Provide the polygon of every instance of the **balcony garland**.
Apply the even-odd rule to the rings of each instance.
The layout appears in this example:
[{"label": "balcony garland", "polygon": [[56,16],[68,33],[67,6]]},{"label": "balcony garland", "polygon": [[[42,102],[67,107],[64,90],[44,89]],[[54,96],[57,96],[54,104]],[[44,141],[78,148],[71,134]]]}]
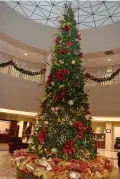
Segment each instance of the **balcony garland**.
[{"label": "balcony garland", "polygon": [[84,74],[84,75],[86,79],[90,79],[91,80],[99,83],[102,82],[110,81],[116,77],[120,72],[120,68],[118,69],[109,76],[107,77],[97,78],[88,73]]},{"label": "balcony garland", "polygon": [[21,68],[16,65],[14,61],[13,63],[12,59],[11,61],[5,62],[0,63],[0,68],[4,68],[10,65],[12,66],[18,71],[22,73],[27,75],[34,76],[41,74],[44,74],[46,70],[45,68],[40,70],[41,71],[33,71]]}]

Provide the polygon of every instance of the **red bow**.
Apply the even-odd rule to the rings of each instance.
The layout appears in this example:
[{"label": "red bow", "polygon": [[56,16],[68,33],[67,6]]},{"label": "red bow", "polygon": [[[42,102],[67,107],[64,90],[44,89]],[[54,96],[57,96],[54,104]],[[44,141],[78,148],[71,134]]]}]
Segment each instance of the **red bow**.
[{"label": "red bow", "polygon": [[43,143],[45,139],[47,134],[46,133],[46,128],[43,127],[41,130],[41,131],[42,132],[37,134],[37,138],[41,145]]},{"label": "red bow", "polygon": [[62,151],[63,151],[63,153],[67,154],[71,154],[75,152],[75,148],[71,145],[73,145],[73,141],[67,140],[67,141],[65,145],[65,146]]}]

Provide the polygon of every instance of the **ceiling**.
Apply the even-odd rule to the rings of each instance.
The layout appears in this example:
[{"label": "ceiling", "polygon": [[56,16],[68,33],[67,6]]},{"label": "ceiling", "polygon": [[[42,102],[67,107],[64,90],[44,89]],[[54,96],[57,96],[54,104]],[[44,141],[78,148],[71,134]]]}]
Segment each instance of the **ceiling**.
[{"label": "ceiling", "polygon": [[28,62],[36,63],[36,67],[38,66],[39,69],[40,67],[43,68],[45,67],[46,61],[47,56],[46,55],[42,55],[35,53],[32,52],[25,49],[22,49],[18,47],[8,43],[0,39],[0,62],[3,59],[8,60],[12,60],[16,61],[17,60],[22,60]]},{"label": "ceiling", "polygon": [[59,0],[47,0],[39,1],[33,0],[35,1],[7,1],[6,3],[12,8],[29,19],[34,20],[38,22],[46,25],[55,27],[59,27],[59,23],[58,21],[62,18],[65,11],[65,8],[68,3],[70,3],[73,9],[75,14],[75,18],[80,29],[98,27],[106,25],[111,24],[120,20],[120,1],[106,1],[108,0],[102,1],[98,0],[94,1],[88,0],[80,1],[82,0],[65,0],[67,1]]}]

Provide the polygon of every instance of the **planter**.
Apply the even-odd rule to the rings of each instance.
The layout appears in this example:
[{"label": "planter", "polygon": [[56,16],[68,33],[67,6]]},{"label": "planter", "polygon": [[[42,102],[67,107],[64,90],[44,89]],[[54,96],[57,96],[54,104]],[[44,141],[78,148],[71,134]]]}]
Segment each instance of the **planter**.
[{"label": "planter", "polygon": [[19,179],[43,179],[43,177],[37,177],[31,174],[25,173],[24,171],[18,170],[17,170],[16,174],[16,178]]}]

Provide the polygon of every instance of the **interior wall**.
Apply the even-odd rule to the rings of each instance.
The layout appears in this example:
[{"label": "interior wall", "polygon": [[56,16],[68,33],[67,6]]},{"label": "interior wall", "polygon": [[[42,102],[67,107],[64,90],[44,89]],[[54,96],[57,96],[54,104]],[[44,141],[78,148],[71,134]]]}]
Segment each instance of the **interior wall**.
[{"label": "interior wall", "polygon": [[10,109],[29,112],[39,112],[40,110],[40,100],[42,96],[44,91],[44,87],[39,85],[39,83],[32,81],[22,79],[10,76],[10,75],[0,73],[0,98],[0,108]]}]

